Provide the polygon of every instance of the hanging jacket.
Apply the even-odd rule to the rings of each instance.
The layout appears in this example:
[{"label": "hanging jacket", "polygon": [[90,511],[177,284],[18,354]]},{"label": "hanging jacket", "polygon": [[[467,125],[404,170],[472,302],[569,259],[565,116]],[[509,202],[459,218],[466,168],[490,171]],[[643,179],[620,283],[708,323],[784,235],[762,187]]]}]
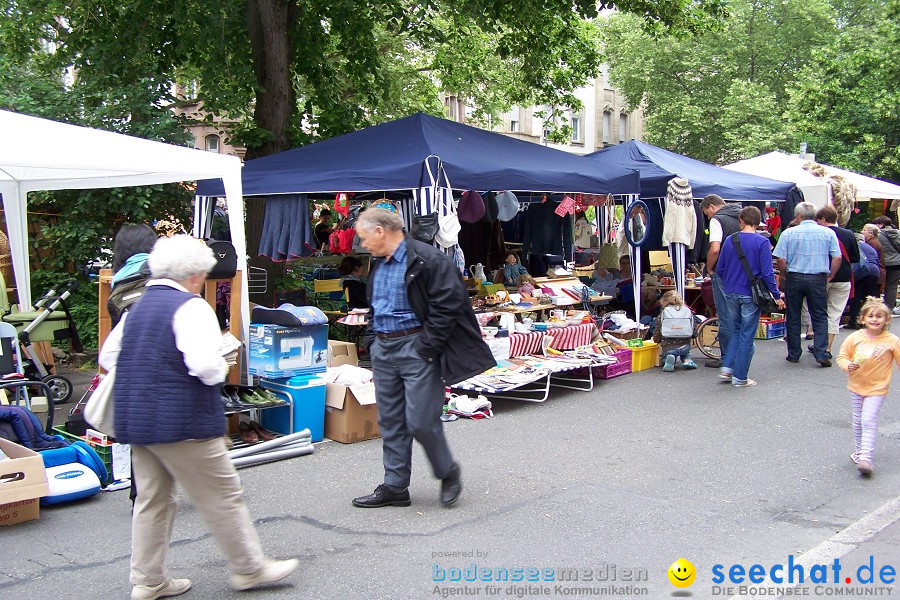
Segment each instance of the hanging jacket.
[{"label": "hanging jacket", "polygon": [[888,227],[879,230],[878,238],[882,245],[882,254],[885,267],[900,267],[900,230]]},{"label": "hanging jacket", "polygon": [[573,253],[573,225],[571,213],[561,217],[554,212],[560,203],[551,201],[530,203],[524,218],[524,226],[522,256],[532,254],[543,255],[557,255],[562,256],[567,260],[571,260]]}]

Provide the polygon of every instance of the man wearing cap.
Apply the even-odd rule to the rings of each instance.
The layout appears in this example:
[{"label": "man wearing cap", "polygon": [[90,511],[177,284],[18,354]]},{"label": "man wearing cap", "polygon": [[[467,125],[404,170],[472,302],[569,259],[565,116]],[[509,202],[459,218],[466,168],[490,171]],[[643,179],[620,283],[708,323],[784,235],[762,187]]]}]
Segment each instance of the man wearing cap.
[{"label": "man wearing cap", "polygon": [[[703,213],[710,221],[709,230],[709,249],[707,255],[706,268],[711,280],[716,313],[719,323],[719,344],[723,354],[728,345],[728,338],[732,329],[729,319],[728,307],[725,300],[724,289],[716,268],[723,241],[733,234],[740,231],[739,215],[742,209],[740,204],[726,204],[723,198],[715,194],[709,194],[703,198],[700,206]],[[713,363],[707,363],[707,366],[721,367],[721,360]]]},{"label": "man wearing cap", "polygon": [[459,271],[451,261],[436,248],[405,235],[400,217],[385,210],[373,208],[361,214],[355,226],[363,245],[375,258],[368,282],[367,295],[373,311],[364,342],[370,350],[383,448],[384,482],[371,494],[353,499],[354,506],[365,508],[411,505],[409,490],[413,438],[421,444],[431,465],[434,476],[441,480],[440,502],[448,508],[458,500],[462,490],[459,464],[454,460],[444,435],[441,417],[445,387],[478,374],[497,364],[483,339]]}]

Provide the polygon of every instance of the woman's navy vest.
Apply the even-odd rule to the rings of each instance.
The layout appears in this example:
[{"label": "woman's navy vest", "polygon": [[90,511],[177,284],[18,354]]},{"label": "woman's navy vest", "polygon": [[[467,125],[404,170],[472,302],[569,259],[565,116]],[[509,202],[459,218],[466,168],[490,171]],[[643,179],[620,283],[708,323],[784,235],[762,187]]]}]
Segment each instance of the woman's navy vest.
[{"label": "woman's navy vest", "polygon": [[172,324],[174,312],[195,295],[163,285],[149,286],[141,300],[130,309],[123,334],[121,351],[118,358],[114,386],[114,420],[117,442],[144,445],[171,443],[192,439],[206,439],[223,435],[226,429],[224,413],[219,386],[207,386],[198,378],[189,374],[182,352],[177,349]]}]

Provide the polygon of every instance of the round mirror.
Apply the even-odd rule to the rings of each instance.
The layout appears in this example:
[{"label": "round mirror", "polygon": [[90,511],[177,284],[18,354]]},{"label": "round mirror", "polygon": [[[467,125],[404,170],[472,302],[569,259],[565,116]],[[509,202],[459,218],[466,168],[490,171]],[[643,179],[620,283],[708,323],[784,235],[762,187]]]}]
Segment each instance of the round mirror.
[{"label": "round mirror", "polygon": [[625,224],[624,228],[626,239],[631,246],[638,247],[642,245],[647,241],[649,229],[649,210],[647,205],[641,200],[635,200],[626,210]]}]

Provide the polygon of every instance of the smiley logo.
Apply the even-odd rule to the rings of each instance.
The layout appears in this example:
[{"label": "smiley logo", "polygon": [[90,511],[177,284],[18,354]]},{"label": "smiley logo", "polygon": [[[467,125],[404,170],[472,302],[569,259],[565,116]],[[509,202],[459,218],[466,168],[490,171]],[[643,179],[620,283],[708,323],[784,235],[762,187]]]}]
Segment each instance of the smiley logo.
[{"label": "smiley logo", "polygon": [[671,565],[668,570],[668,577],[673,586],[684,588],[690,586],[694,581],[696,577],[696,570],[693,564],[686,559],[680,558]]}]

